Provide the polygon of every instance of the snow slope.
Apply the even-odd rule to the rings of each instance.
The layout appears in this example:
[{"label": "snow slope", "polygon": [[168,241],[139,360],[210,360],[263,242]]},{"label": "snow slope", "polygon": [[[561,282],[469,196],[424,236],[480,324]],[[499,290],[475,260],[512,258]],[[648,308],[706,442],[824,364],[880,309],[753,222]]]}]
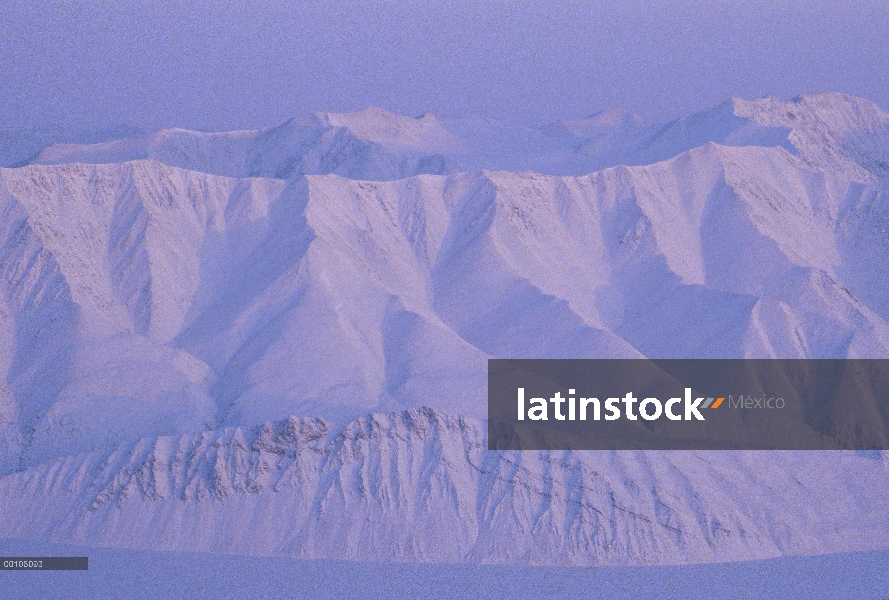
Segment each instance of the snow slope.
[{"label": "snow slope", "polygon": [[16,509],[3,520],[0,537],[45,539],[59,542],[174,550],[339,559],[569,565],[686,564],[882,548],[889,533],[884,494],[889,481],[889,457],[878,452],[490,452],[485,449],[484,423],[428,409],[413,410],[360,417],[336,435],[322,419],[295,419],[177,437],[144,438],[113,450],[55,460],[0,480],[0,503]]},{"label": "snow slope", "polygon": [[[405,118],[376,109],[293,120],[265,131],[210,134],[173,130],[98,145],[48,147],[37,164],[0,170],[0,494],[5,500],[0,537],[30,537],[143,547],[356,558],[574,564],[707,561],[885,547],[889,505],[875,490],[885,490],[886,458],[851,454],[609,453],[490,455],[480,450],[488,357],[889,357],[889,310],[886,159],[889,117],[869,102],[836,93],[790,100],[737,100],[654,130],[627,113],[611,112],[538,130],[470,119]],[[266,452],[255,444],[264,422],[275,431],[297,421],[325,431],[303,449]],[[499,159],[576,170],[607,155],[632,165],[564,175],[487,169]],[[379,440],[352,443],[378,422]]]}]

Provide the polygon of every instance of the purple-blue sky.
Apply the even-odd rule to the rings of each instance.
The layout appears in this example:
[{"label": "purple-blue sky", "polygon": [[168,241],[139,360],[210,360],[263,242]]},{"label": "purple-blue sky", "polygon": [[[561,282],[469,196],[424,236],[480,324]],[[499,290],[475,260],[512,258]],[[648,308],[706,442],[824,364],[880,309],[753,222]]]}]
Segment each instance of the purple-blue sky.
[{"label": "purple-blue sky", "polygon": [[889,109],[889,3],[880,0],[744,1],[639,0],[572,2],[557,0],[533,2],[406,1],[171,0],[3,0],[0,4],[0,127],[57,124],[87,126],[127,123],[149,128],[176,126],[213,130],[270,126],[290,116],[320,111],[347,111],[373,105],[404,114],[481,114],[538,124],[619,106],[658,122],[714,105],[729,97],[789,96],[820,91],[840,91],[866,97]]}]

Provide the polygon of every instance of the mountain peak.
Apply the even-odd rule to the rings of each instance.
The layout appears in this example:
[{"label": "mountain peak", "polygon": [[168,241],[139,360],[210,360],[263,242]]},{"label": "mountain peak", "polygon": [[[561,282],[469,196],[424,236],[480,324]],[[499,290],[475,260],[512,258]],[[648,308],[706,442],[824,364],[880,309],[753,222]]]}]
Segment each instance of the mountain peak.
[{"label": "mountain peak", "polygon": [[801,95],[787,101],[771,96],[750,101],[733,98],[734,114],[764,126],[785,128],[790,131],[789,139],[804,159],[816,168],[840,171],[854,178],[867,180],[872,178],[889,176],[889,115],[871,101],[839,92],[829,92],[810,95]]},{"label": "mountain peak", "polygon": [[430,113],[426,113],[419,118],[414,118],[396,114],[377,107],[370,107],[350,113],[322,113],[318,115],[326,124],[347,129],[357,138],[390,146],[423,150],[457,150],[462,147],[460,140],[442,127],[436,117]]}]

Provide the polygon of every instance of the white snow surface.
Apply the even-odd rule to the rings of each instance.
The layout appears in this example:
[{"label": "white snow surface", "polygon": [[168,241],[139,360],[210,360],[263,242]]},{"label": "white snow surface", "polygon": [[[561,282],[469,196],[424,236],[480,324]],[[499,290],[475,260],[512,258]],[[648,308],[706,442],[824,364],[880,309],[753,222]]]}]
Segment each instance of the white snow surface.
[{"label": "white snow surface", "polygon": [[51,145],[30,165],[0,170],[0,531],[0,536],[143,548],[359,559],[558,564],[678,564],[884,548],[889,537],[889,462],[885,453],[687,452],[490,453],[483,450],[487,358],[578,357],[889,357],[889,116],[867,101],[836,93],[793,99],[732,100],[712,110],[654,128],[619,110],[536,129],[477,119],[408,118],[377,109],[292,120],[269,130],[210,134],[173,129],[96,145]]},{"label": "white snow surface", "polygon": [[807,557],[786,557],[730,563],[671,566],[631,566],[580,567],[420,563],[300,559],[278,557],[89,547],[38,541],[0,540],[0,552],[5,556],[87,556],[90,570],[76,573],[8,571],[3,573],[5,586],[0,591],[0,598],[14,600],[21,598],[99,600],[111,598],[178,598],[186,592],[194,597],[269,600],[280,598],[310,598],[314,600],[340,600],[345,597],[372,600],[435,600],[520,599],[561,598],[567,600],[612,600],[616,598],[656,598],[660,600],[759,600],[770,597],[785,600],[859,600],[863,598],[880,598],[889,584],[889,551],[854,552]]}]

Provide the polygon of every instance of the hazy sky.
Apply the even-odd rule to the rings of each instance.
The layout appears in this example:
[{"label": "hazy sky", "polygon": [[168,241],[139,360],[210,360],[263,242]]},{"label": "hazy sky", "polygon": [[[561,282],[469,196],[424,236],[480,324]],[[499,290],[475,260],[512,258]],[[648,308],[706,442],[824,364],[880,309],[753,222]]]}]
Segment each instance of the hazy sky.
[{"label": "hazy sky", "polygon": [[269,126],[291,116],[320,111],[346,111],[374,105],[404,114],[481,114],[515,119],[535,124],[621,106],[657,122],[711,106],[733,95],[750,98],[771,94],[782,97],[831,89],[866,97],[889,109],[889,1],[858,0],[705,2],[679,0],[548,2],[389,1],[383,2],[256,0],[55,0],[0,0],[0,127],[55,123],[85,125],[124,123],[153,128],[172,125],[211,130]]}]

